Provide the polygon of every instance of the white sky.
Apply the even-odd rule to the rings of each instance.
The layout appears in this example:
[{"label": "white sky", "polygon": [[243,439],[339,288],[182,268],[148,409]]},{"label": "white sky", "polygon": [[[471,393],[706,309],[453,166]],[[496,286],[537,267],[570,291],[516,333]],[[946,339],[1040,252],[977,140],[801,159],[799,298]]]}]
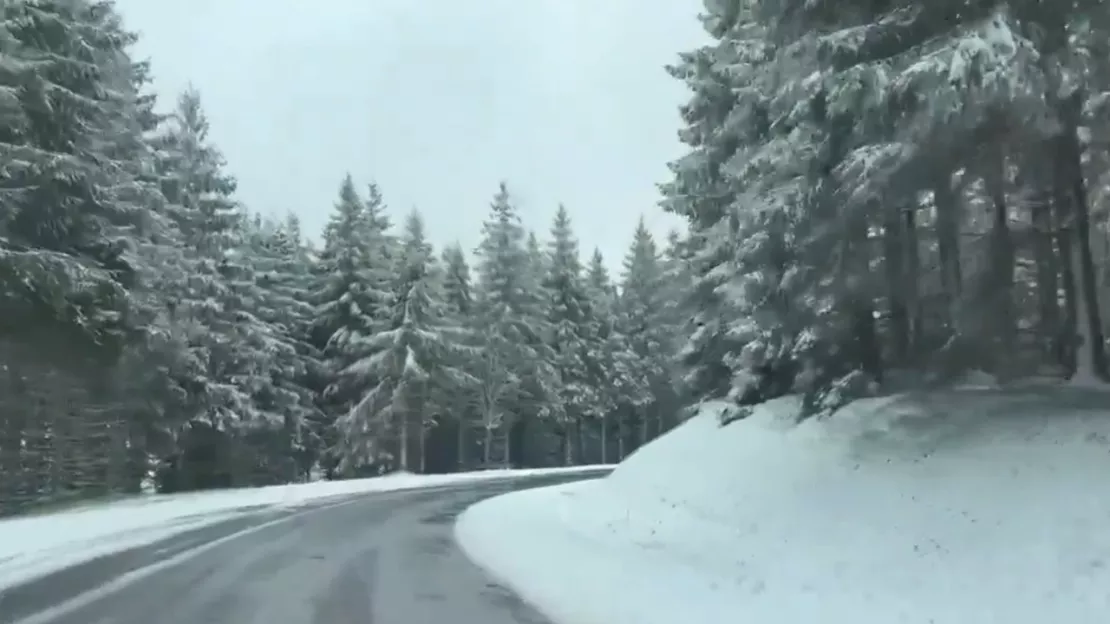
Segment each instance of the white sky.
[{"label": "white sky", "polygon": [[229,0],[115,0],[129,27],[142,33],[137,55],[152,59],[156,89],[167,104],[189,81],[199,87],[215,138],[240,184],[239,198],[256,212],[298,212],[314,237],[327,219],[343,174],[349,170],[361,186],[372,179],[380,185],[397,223],[411,207],[420,207],[436,244],[458,240],[473,250],[498,181],[505,178],[516,195],[525,224],[545,237],[558,202],[567,204],[586,256],[596,245],[616,269],[640,214],[660,237],[680,222],[657,207],[656,183],[667,179],[666,162],[680,154],[678,106],[686,99],[685,89],[662,68],[704,37],[696,17],[700,3],[677,0]]}]

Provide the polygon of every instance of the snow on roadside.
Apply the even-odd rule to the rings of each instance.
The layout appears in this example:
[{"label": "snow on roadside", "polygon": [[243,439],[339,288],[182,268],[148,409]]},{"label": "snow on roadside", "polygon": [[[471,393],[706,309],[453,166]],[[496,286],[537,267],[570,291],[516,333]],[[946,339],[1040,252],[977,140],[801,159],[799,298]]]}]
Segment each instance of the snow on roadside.
[{"label": "snow on roadside", "polygon": [[0,520],[0,589],[22,583],[91,559],[158,541],[180,533],[261,509],[289,509],[361,494],[443,486],[521,477],[596,472],[602,465],[564,468],[509,470],[493,470],[443,475],[419,475],[403,473],[374,478],[164,495],[149,495],[55,513]]},{"label": "snow on roadside", "polygon": [[467,555],[559,624],[672,624],[676,622],[810,622],[974,624],[991,621],[1024,624],[1102,622],[1110,609],[1110,430],[1110,407],[1102,397],[1063,389],[1019,391],[964,389],[951,392],[861,401],[827,419],[794,425],[797,403],[787,398],[770,403],[751,417],[720,429],[715,415],[723,405],[707,405],[698,416],[631,456],[607,478],[502,495],[472,506],[459,519],[455,532]]}]

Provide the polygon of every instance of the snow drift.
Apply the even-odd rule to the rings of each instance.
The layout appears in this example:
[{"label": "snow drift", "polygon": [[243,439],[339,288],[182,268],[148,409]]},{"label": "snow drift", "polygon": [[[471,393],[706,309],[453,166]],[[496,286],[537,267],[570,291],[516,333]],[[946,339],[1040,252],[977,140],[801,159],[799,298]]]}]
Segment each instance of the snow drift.
[{"label": "snow drift", "polygon": [[1006,391],[967,388],[948,392],[859,401],[829,418],[796,424],[797,403],[783,398],[757,409],[752,417],[721,428],[716,417],[723,404],[707,404],[693,419],[629,457],[608,478],[504,495],[472,506],[458,521],[457,537],[469,556],[560,624],[673,624],[677,622],[874,623],[1097,622],[1110,611],[1110,394],[1065,388]]}]

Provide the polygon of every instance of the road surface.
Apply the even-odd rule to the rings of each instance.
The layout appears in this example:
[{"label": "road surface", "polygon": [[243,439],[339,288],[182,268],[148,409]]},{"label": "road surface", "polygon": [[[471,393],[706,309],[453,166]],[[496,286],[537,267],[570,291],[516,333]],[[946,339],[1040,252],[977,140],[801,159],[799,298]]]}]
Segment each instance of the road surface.
[{"label": "road surface", "polygon": [[370,494],[293,511],[265,510],[182,534],[158,543],[84,564],[20,587],[6,589],[0,597],[0,624],[544,624],[544,620],[505,589],[492,582],[462,554],[453,541],[453,520],[463,509],[482,499],[511,490],[570,481],[581,477],[532,477],[416,491]]}]

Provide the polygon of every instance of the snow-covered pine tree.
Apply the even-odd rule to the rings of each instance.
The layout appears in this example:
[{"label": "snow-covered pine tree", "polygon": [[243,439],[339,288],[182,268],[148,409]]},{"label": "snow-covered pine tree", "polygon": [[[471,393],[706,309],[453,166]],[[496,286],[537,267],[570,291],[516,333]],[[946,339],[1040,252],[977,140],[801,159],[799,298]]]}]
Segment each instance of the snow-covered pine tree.
[{"label": "snow-covered pine tree", "polygon": [[241,426],[265,425],[273,421],[270,415],[258,410],[254,398],[268,383],[265,371],[269,365],[266,347],[270,330],[250,312],[251,301],[256,297],[249,268],[239,255],[246,217],[234,196],[237,181],[224,171],[226,164],[220,152],[209,140],[209,126],[198,91],[190,87],[179,96],[177,105],[160,132],[156,143],[159,149],[158,169],[169,217],[179,231],[190,261],[190,272],[171,313],[187,328],[189,343],[197,358],[205,364],[205,403],[192,422],[227,432]]},{"label": "snow-covered pine tree", "polygon": [[[142,389],[131,392],[138,402],[137,408],[146,423],[140,439],[131,440],[131,448],[142,453],[150,469],[158,470],[160,462],[177,456],[181,449],[179,435],[196,416],[204,411],[208,397],[209,371],[204,349],[199,348],[196,321],[183,312],[182,300],[189,301],[189,286],[197,262],[195,252],[186,245],[179,218],[180,206],[172,204],[163,193],[163,176],[171,178],[177,173],[161,165],[170,158],[162,149],[168,145],[163,133],[168,116],[154,112],[156,98],[141,91],[149,87],[148,65],[136,64],[136,88],[138,109],[132,118],[142,130],[148,162],[140,179],[155,190],[135,254],[139,259],[139,284],[133,293],[145,322],[145,339],[141,349],[131,352],[126,380]],[[189,483],[176,479],[176,486],[191,487]]]},{"label": "snow-covered pine tree", "polygon": [[[384,450],[397,458],[397,467],[402,470],[425,469],[425,432],[448,407],[444,402],[447,389],[468,383],[465,372],[453,365],[460,354],[460,348],[447,323],[442,290],[442,280],[431,245],[426,239],[423,218],[414,210],[406,221],[399,248],[388,325],[379,332],[359,339],[364,355],[345,369],[344,373],[374,379],[375,383],[356,405],[337,423],[344,432],[368,432],[375,438],[370,452]],[[373,460],[373,456],[348,456],[343,459],[349,464],[356,465]],[[418,455],[415,463],[410,459],[414,445]]]},{"label": "snow-covered pine tree", "polygon": [[[314,298],[317,303],[314,333],[318,348],[324,351],[328,361],[334,363],[333,371],[350,364],[344,356],[346,343],[356,335],[368,335],[374,331],[388,302],[387,284],[390,276],[374,263],[371,244],[362,239],[371,222],[366,216],[366,205],[357,191],[351,176],[347,175],[341,182],[338,199],[333,212],[324,230],[323,247],[319,252],[316,266],[317,282]],[[338,401],[342,403],[358,398],[348,395]]]},{"label": "snow-covered pine tree", "polygon": [[634,357],[629,373],[636,391],[626,396],[626,403],[622,415],[622,438],[641,446],[661,431],[662,423],[656,392],[671,382],[666,376],[670,359],[669,342],[665,329],[665,283],[659,254],[654,239],[641,218],[637,224],[629,251],[624,259],[617,318],[618,327]]},{"label": "snow-covered pine tree", "polygon": [[114,189],[131,181],[126,173],[116,174],[112,157],[105,148],[122,138],[111,135],[135,109],[116,96],[109,81],[130,81],[127,48],[134,36],[108,23],[116,17],[109,9],[84,2],[43,2],[6,5],[0,19],[0,39],[3,50],[0,90],[4,123],[0,135],[0,159],[4,164],[3,218],[0,225],[6,294],[29,305],[42,319],[53,318],[100,343],[116,333],[128,299],[121,286],[128,284],[133,270],[123,258],[127,242],[122,228],[135,225],[140,217],[132,204],[116,201]]},{"label": "snow-covered pine tree", "polygon": [[[442,255],[443,273],[443,293],[447,323],[459,334],[459,342],[476,350],[480,347],[483,328],[477,324],[475,316],[476,306],[472,290],[470,267],[461,245],[457,243],[445,248]],[[476,426],[482,425],[476,401],[457,403],[447,416],[454,422],[456,441],[456,463],[458,471],[466,470],[476,458],[474,447],[476,441],[472,433]],[[472,351],[455,358],[453,365],[462,370],[474,373],[478,355]],[[460,390],[460,396],[477,396],[479,380],[471,376],[468,386]]]},{"label": "snow-covered pine tree", "polygon": [[[15,480],[28,475],[22,497],[44,498],[94,485],[102,491],[135,490],[139,477],[126,460],[128,439],[135,428],[121,369],[134,358],[124,357],[142,342],[135,298],[126,289],[135,287],[139,259],[133,254],[150,197],[140,180],[144,159],[137,86],[141,78],[127,51],[135,36],[123,28],[111,4],[78,2],[7,3],[0,11],[0,186],[0,287],[5,305],[5,349],[31,348],[23,356],[5,357],[15,378],[27,380],[22,389],[2,388],[0,393],[21,403],[0,417],[0,473]],[[31,402],[40,406],[42,412],[30,421],[22,418]],[[106,409],[94,410],[90,398],[93,390]],[[7,483],[0,481],[0,499],[19,502],[7,496]],[[35,475],[31,466],[53,466]]]},{"label": "snow-covered pine tree", "polygon": [[[366,356],[365,341],[387,326],[389,310],[392,300],[393,267],[388,265],[386,251],[391,243],[389,233],[380,229],[384,222],[379,216],[385,210],[380,194],[371,199],[375,204],[368,204],[359,196],[351,176],[347,175],[341,183],[335,210],[324,231],[324,246],[319,255],[316,270],[318,282],[312,298],[316,305],[316,322],[313,330],[314,342],[322,351],[331,379],[324,393],[325,409],[335,416],[346,415],[379,380],[353,373],[339,374]],[[373,456],[371,432],[336,425],[336,439],[330,441],[339,457],[346,459],[344,466],[356,466]]]},{"label": "snow-covered pine tree", "polygon": [[[1034,342],[1045,344],[1053,335],[1086,334],[1087,354],[1079,359],[1102,376],[1105,365],[1091,254],[1087,199],[1080,169],[1079,112],[1083,95],[1070,78],[1078,68],[1071,62],[1069,28],[1087,20],[1071,4],[1049,15],[1037,2],[1016,5],[944,3],[931,8],[869,5],[835,13],[823,2],[789,11],[771,10],[759,17],[782,49],[807,50],[794,58],[808,70],[784,79],[779,116],[771,126],[809,123],[818,149],[794,160],[808,162],[803,215],[785,229],[798,257],[791,287],[818,303],[794,350],[816,379],[809,389],[814,411],[829,410],[887,380],[887,368],[910,365],[917,369],[904,378],[944,379],[973,367],[1012,377],[1017,331],[1016,258],[1024,252],[1012,231],[1015,222],[1033,221],[1042,232],[1029,239],[1048,236],[1043,202],[1026,202],[1022,195],[1052,196],[1060,251],[1059,275],[1049,275],[1051,260],[1039,272],[1044,292],[1063,282],[1067,324],[1064,331],[1050,329]],[[815,269],[814,258],[838,258],[834,274]],[[882,231],[883,246],[880,254],[868,240],[875,231]],[[1058,316],[1051,301],[1043,312],[1046,319]],[[1044,243],[1037,243],[1038,264],[1045,260]],[[875,321],[885,316],[891,320],[886,328]],[[1033,204],[1030,214],[1014,208]]]},{"label": "snow-covered pine tree", "polygon": [[272,397],[280,390],[273,385],[276,379],[271,372],[281,366],[281,359],[288,356],[291,348],[279,325],[270,323],[259,316],[259,312],[265,313],[268,309],[265,302],[268,296],[264,283],[257,275],[253,249],[248,242],[252,232],[250,217],[243,210],[233,230],[229,250],[225,252],[220,272],[227,287],[224,309],[232,321],[226,326],[231,339],[227,345],[234,345],[234,352],[230,349],[223,355],[224,369],[232,384],[250,397],[250,409],[240,427],[267,434],[285,429],[286,417]]},{"label": "snow-covered pine tree", "polygon": [[611,310],[611,305],[614,305],[618,292],[614,284],[602,253],[599,248],[594,248],[585,271],[586,284],[592,295],[605,302],[604,309]]},{"label": "snow-covered pine tree", "polygon": [[660,359],[665,371],[656,390],[656,397],[660,404],[661,432],[670,428],[685,416],[684,406],[689,404],[689,397],[684,394],[685,389],[681,381],[683,373],[681,362],[681,354],[687,339],[694,329],[690,320],[692,315],[691,302],[694,280],[688,255],[689,240],[675,228],[668,232],[666,246],[661,255],[660,262],[662,284],[660,293],[661,307],[657,321],[660,340],[664,343],[665,358]]},{"label": "snow-covered pine tree", "polygon": [[600,250],[594,248],[585,275],[585,287],[591,311],[587,343],[589,358],[597,367],[589,371],[589,382],[594,391],[596,402],[586,409],[585,415],[589,420],[592,429],[596,429],[598,436],[598,457],[602,463],[608,463],[613,457],[620,458],[619,445],[614,450],[612,442],[620,437],[611,434],[618,432],[619,427],[614,427],[621,406],[632,391],[630,378],[632,357],[623,336],[619,331],[617,320],[617,293]]},{"label": "snow-covered pine tree", "polygon": [[[831,101],[820,80],[809,80],[805,46],[775,55],[786,42],[767,35],[778,28],[764,19],[771,8],[729,1],[708,6],[703,20],[715,42],[686,57],[674,73],[690,85],[695,97],[684,111],[688,127],[683,136],[692,152],[675,165],[676,181],[665,188],[668,208],[689,217],[691,235],[687,245],[695,278],[693,292],[695,328],[684,357],[693,367],[686,384],[696,398],[728,395],[746,404],[789,391],[802,381],[811,410],[821,410],[832,388],[858,387],[864,371],[874,375],[872,306],[854,280],[827,270],[828,258],[839,256],[843,266],[859,267],[866,250],[859,240],[858,219],[852,217],[849,233],[836,218],[838,187],[831,172],[842,162],[853,141],[851,121],[842,111],[845,101],[863,90],[836,92]],[[855,354],[844,357],[846,331],[856,339]],[[862,86],[874,76],[865,73],[857,76]],[[837,241],[854,240],[850,249]]]},{"label": "snow-covered pine tree", "polygon": [[457,242],[445,247],[442,254],[442,261],[444,269],[444,281],[443,285],[445,301],[452,313],[458,316],[460,320],[473,314],[475,305],[472,290],[470,266],[462,247]]},{"label": "snow-covered pine tree", "polygon": [[[297,350],[303,374],[293,381],[302,396],[302,404],[306,409],[298,436],[298,460],[301,468],[310,472],[317,467],[326,448],[326,436],[322,428],[328,419],[320,404],[320,398],[324,387],[319,382],[326,377],[327,368],[323,359],[323,354],[312,342],[316,308],[313,297],[316,284],[316,256],[311,245],[305,236],[300,218],[295,214],[289,213],[281,224],[282,248],[288,250],[285,256],[289,276],[285,286],[290,297],[300,303],[294,310],[286,328]],[[310,403],[303,403],[306,394]]]},{"label": "snow-covered pine tree", "polygon": [[[733,386],[731,356],[744,346],[729,335],[729,323],[743,318],[730,295],[730,284],[738,277],[735,262],[739,222],[733,202],[741,192],[727,170],[731,161],[744,151],[751,135],[759,135],[757,119],[765,98],[758,83],[748,84],[748,76],[770,55],[770,48],[750,13],[752,6],[736,0],[708,4],[701,20],[712,41],[690,52],[681,54],[678,62],[666,69],[690,89],[692,98],[680,109],[684,125],[678,136],[689,148],[688,154],[669,164],[674,179],[661,186],[664,209],[687,219],[689,232],[688,251],[693,284],[690,294],[693,328],[681,354],[686,371],[682,383],[684,394],[694,401],[727,395]],[[751,120],[735,113],[750,110]]]},{"label": "snow-covered pine tree", "polygon": [[519,431],[507,441],[500,460],[507,465],[513,460],[513,452],[520,453],[523,439],[529,423],[535,422],[542,405],[538,405],[535,396],[539,347],[545,340],[537,313],[537,273],[534,256],[529,255],[526,245],[527,236],[505,183],[501,183],[482,228],[482,238],[477,251],[477,282],[475,290],[478,316],[485,331],[476,375],[480,381],[477,397],[485,432],[483,447],[484,463],[495,461],[495,435]]},{"label": "snow-covered pine tree", "polygon": [[277,464],[270,469],[291,479],[309,470],[307,450],[315,447],[311,425],[319,419],[314,393],[307,386],[307,378],[319,365],[318,354],[307,341],[307,327],[312,321],[314,310],[310,302],[311,275],[309,262],[302,243],[299,220],[291,214],[283,222],[256,217],[249,230],[248,245],[245,255],[252,267],[259,295],[254,304],[254,315],[271,328],[270,352],[272,356],[270,367],[270,383],[256,399],[260,408],[281,418],[281,425],[262,434],[266,461]]},{"label": "snow-covered pine tree", "polygon": [[533,329],[538,339],[531,347],[534,353],[529,374],[524,380],[523,388],[528,402],[536,407],[535,413],[539,420],[534,427],[529,427],[530,421],[518,421],[511,438],[517,449],[516,454],[521,457],[548,457],[544,461],[562,461],[556,453],[561,456],[559,429],[566,418],[565,407],[559,397],[559,392],[562,382],[556,362],[557,357],[552,346],[553,327],[549,316],[549,303],[554,299],[546,281],[550,271],[550,256],[534,231],[528,231],[525,246],[527,261],[524,281],[528,304],[525,309],[524,318]]},{"label": "snow-covered pine tree", "polygon": [[[691,329],[689,321],[691,314],[690,306],[694,280],[689,259],[689,241],[676,228],[668,231],[666,245],[662,254],[661,263],[663,278],[663,310],[661,314],[664,330],[670,333],[671,342],[670,351],[675,354],[674,366],[678,364],[677,355],[684,345],[685,336],[689,335]],[[679,374],[676,369],[672,379],[679,380]]]},{"label": "snow-covered pine tree", "polygon": [[593,325],[593,311],[584,280],[578,244],[566,207],[560,204],[554,220],[548,245],[547,272],[544,284],[549,301],[547,307],[547,320],[549,324],[552,361],[560,383],[556,391],[556,400],[560,403],[559,418],[554,424],[560,436],[561,457],[565,466],[581,460],[584,451],[583,420],[601,400],[594,381],[600,376],[598,353],[591,347],[590,340],[596,329]]},{"label": "snow-covered pine tree", "polygon": [[381,190],[376,183],[369,183],[367,187],[365,198],[365,218],[370,231],[381,234],[371,250],[371,257],[386,267],[395,267],[399,257],[400,251],[398,238],[392,234],[393,225]]},{"label": "snow-covered pine tree", "polygon": [[[202,396],[191,390],[207,375],[203,364],[190,349],[183,330],[168,311],[177,301],[178,286],[188,281],[191,263],[176,224],[167,217],[169,205],[163,194],[159,172],[158,130],[165,117],[155,112],[156,98],[151,94],[150,68],[148,62],[134,62],[129,56],[112,53],[105,58],[115,70],[104,74],[111,87],[104,93],[120,107],[112,126],[106,130],[105,151],[114,161],[117,182],[109,186],[112,201],[124,207],[119,214],[133,214],[139,219],[121,239],[128,239],[124,259],[135,271],[130,287],[130,321],[138,330],[113,374],[112,385],[121,398],[113,411],[126,422],[127,469],[135,492],[161,459],[177,452],[176,435],[197,411]],[[103,10],[100,28],[124,41],[134,42],[113,10]]]}]

